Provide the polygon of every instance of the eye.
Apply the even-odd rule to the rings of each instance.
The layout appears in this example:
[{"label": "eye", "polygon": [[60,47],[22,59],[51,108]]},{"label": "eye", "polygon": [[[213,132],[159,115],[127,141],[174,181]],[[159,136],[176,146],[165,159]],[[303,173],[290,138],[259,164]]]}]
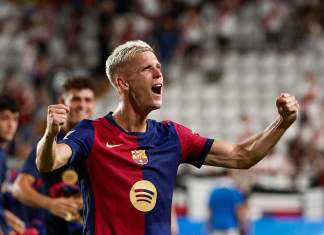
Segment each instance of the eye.
[{"label": "eye", "polygon": [[144,66],[143,71],[144,71],[148,70],[152,67],[149,65],[145,67]]}]

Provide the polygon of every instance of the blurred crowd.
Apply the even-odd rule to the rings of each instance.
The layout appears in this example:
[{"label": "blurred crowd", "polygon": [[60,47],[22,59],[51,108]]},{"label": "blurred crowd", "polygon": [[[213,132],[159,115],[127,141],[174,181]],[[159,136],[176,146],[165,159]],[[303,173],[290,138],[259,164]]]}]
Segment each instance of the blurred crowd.
[{"label": "blurred crowd", "polygon": [[[10,152],[13,158],[24,160],[30,151],[31,145],[37,140],[44,129],[47,105],[56,101],[61,90],[61,86],[66,79],[72,75],[90,75],[96,80],[99,96],[110,91],[105,76],[105,60],[115,46],[128,40],[142,39],[154,46],[158,53],[164,69],[166,79],[170,84],[174,80],[183,78],[175,77],[172,69],[175,63],[184,67],[193,66],[208,66],[200,64],[201,55],[208,51],[220,57],[232,50],[244,51],[253,50],[263,51],[272,50],[280,51],[291,50],[301,51],[305,50],[324,51],[324,2],[319,0],[194,0],[58,0],[1,0],[0,8],[0,89],[14,95],[21,105],[20,125],[16,139],[11,147]],[[267,173],[265,177],[253,178],[260,182],[253,182],[254,187],[269,188],[290,190],[303,189],[311,185],[324,185],[323,146],[324,127],[313,126],[312,106],[319,96],[320,89],[315,80],[322,79],[309,74],[307,78],[309,87],[301,101],[302,111],[298,133],[290,142],[286,159],[274,162],[276,152],[266,161],[254,169],[255,174]],[[266,181],[268,177],[284,177],[284,181]],[[242,122],[248,125],[248,117],[243,117]],[[307,183],[303,176],[307,172]],[[298,188],[295,182],[299,182]]]}]

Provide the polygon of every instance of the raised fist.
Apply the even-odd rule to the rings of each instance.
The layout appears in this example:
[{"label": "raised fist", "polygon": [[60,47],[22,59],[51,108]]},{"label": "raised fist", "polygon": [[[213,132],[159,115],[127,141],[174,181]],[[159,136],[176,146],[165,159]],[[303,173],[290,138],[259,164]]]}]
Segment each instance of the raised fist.
[{"label": "raised fist", "polygon": [[298,114],[299,106],[298,102],[295,97],[287,93],[282,93],[281,95],[277,97],[276,104],[278,111],[278,112],[283,119],[283,121],[290,125],[291,124],[297,119]]},{"label": "raised fist", "polygon": [[60,130],[60,129],[64,124],[67,120],[67,119],[69,112],[69,107],[63,104],[54,104],[56,105],[52,105],[48,106],[47,121],[47,131],[49,135],[56,136]]}]

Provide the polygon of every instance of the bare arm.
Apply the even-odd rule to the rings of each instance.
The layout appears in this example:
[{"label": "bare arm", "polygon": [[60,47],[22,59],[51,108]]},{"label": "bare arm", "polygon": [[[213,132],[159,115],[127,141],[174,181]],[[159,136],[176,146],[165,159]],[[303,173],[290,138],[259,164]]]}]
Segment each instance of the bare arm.
[{"label": "bare arm", "polygon": [[37,151],[36,164],[38,169],[42,172],[49,172],[62,166],[66,164],[70,158],[72,154],[72,150],[68,145],[64,144],[56,144],[56,137],[59,132],[61,127],[66,121],[69,110],[68,107],[62,104],[58,104],[56,105],[51,105],[48,107],[47,120],[47,128],[43,136],[37,145]]},{"label": "bare arm", "polygon": [[10,211],[8,210],[4,210],[4,217],[7,224],[15,231],[20,233],[24,233],[25,231],[25,223],[23,221]]},{"label": "bare arm", "polygon": [[51,213],[62,218],[66,218],[67,214],[71,213],[73,214],[78,213],[78,211],[82,206],[78,204],[77,199],[71,198],[52,198],[44,195],[40,193],[33,188],[33,185],[35,181],[34,177],[28,174],[20,173],[15,182],[13,186],[12,192],[15,198],[17,199],[25,205],[32,207],[41,208],[48,210]]},{"label": "bare arm", "polygon": [[283,94],[277,98],[277,106],[280,116],[267,128],[261,132],[245,140],[238,144],[231,144],[220,141],[215,141],[212,146],[210,151],[207,156],[204,164],[208,165],[225,167],[230,168],[247,169],[254,165],[269,153],[273,147],[279,140],[292,123],[296,120],[299,106],[296,100],[293,96],[287,94]]},{"label": "bare arm", "polygon": [[35,183],[35,178],[32,176],[28,174],[22,173],[20,173],[14,183],[12,188],[12,192],[14,197],[25,205],[32,207],[35,207],[46,208],[48,203],[48,197],[43,195],[39,193],[33,188],[33,184]]}]

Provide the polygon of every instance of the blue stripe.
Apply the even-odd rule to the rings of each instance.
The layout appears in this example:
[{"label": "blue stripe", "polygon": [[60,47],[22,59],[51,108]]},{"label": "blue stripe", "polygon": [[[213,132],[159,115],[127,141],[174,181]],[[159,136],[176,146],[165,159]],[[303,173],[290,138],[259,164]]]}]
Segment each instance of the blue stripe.
[{"label": "blue stripe", "polygon": [[84,176],[81,180],[80,182],[82,190],[83,202],[84,207],[83,210],[84,225],[83,226],[83,235],[93,235],[95,231],[95,210],[96,212],[95,206],[95,202],[92,190],[91,189],[91,184],[89,178],[87,174],[84,174]]},{"label": "blue stripe", "polygon": [[143,166],[143,179],[151,182],[157,188],[157,199],[155,207],[150,211],[145,213],[145,235],[171,235],[171,208],[173,189],[175,182],[178,166],[180,162],[180,152],[181,152],[179,140],[174,126],[157,122],[150,120],[151,123],[149,131],[146,136],[139,136],[138,141],[139,149],[144,149],[148,159],[148,163]]}]

